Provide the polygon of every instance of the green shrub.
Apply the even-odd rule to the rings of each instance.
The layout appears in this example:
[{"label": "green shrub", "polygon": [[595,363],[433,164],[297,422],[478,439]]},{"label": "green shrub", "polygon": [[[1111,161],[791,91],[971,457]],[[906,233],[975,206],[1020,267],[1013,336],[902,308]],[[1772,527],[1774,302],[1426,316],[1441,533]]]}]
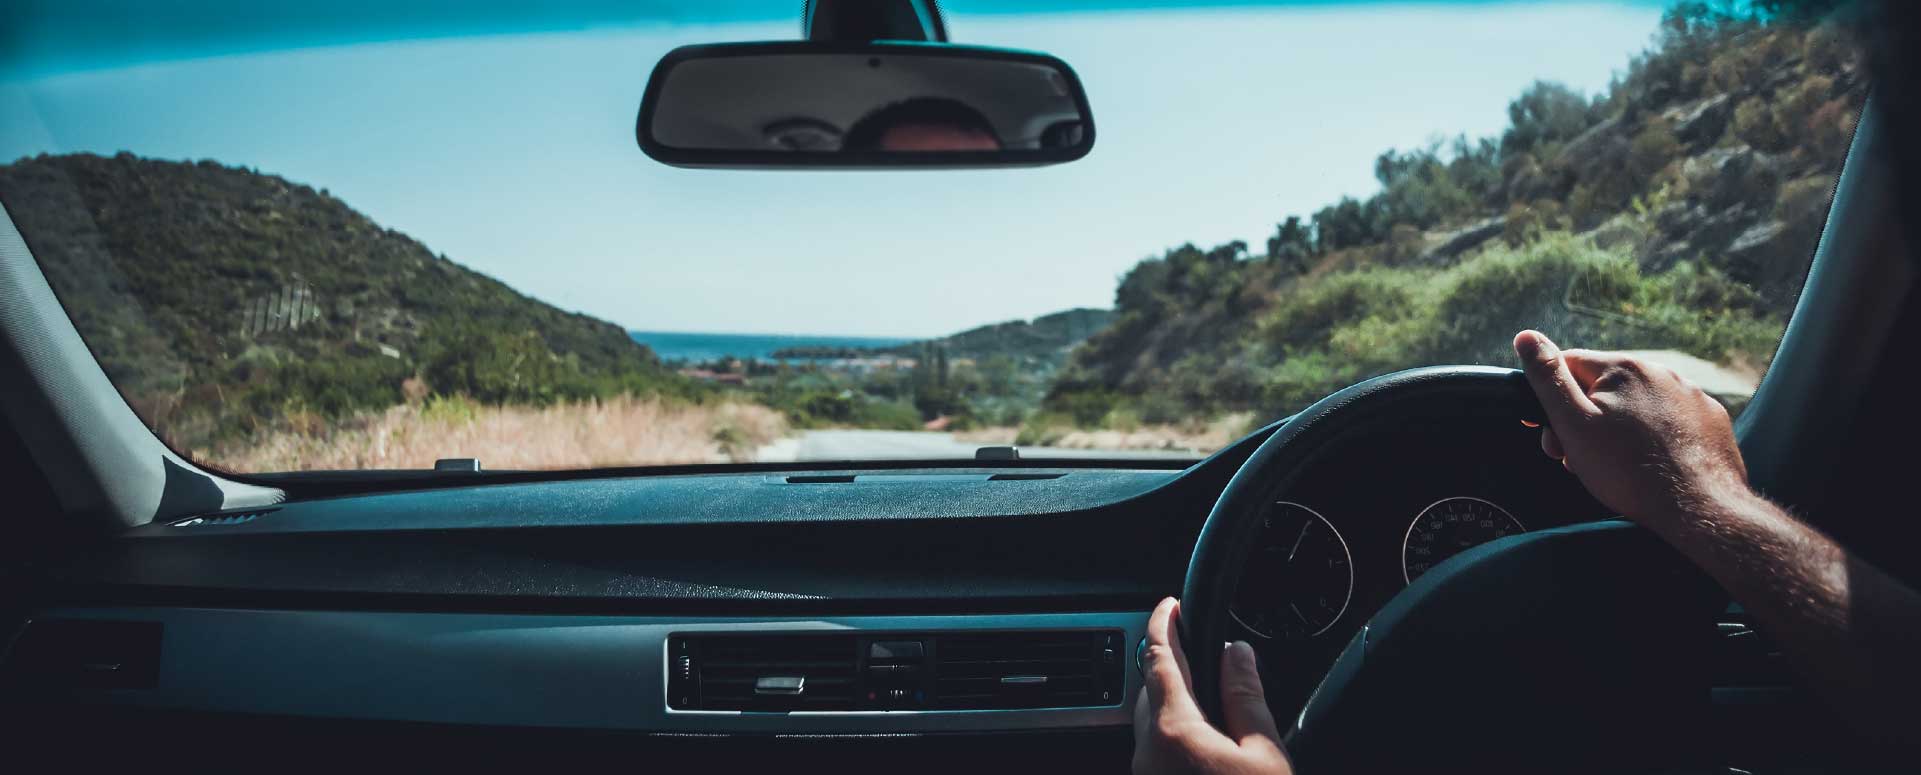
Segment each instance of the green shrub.
[{"label": "green shrub", "polygon": [[465,396],[456,394],[451,396],[436,395],[429,397],[422,411],[422,419],[449,424],[463,424],[473,421],[478,415],[480,406]]},{"label": "green shrub", "polygon": [[1452,363],[1509,364],[1511,335],[1523,328],[1538,328],[1576,346],[1603,348],[1675,348],[1712,361],[1765,364],[1783,326],[1753,290],[1704,265],[1684,262],[1660,274],[1644,275],[1629,254],[1597,249],[1586,241],[1559,232],[1515,249],[1497,246],[1450,268],[1375,268],[1328,276],[1297,289],[1261,325],[1265,340],[1279,344],[1284,355],[1269,371],[1261,396],[1270,417],[1290,413],[1335,390],[1371,376],[1417,365]]},{"label": "green shrub", "polygon": [[1018,446],[1051,446],[1076,429],[1077,423],[1073,417],[1059,412],[1041,411],[1030,416],[1021,426],[1014,443]]},{"label": "green shrub", "polygon": [[1789,134],[1768,102],[1759,97],[1750,97],[1736,105],[1731,128],[1737,138],[1755,148],[1772,152],[1783,150],[1789,144]]},{"label": "green shrub", "polygon": [[1655,120],[1648,123],[1631,141],[1628,158],[1628,170],[1634,181],[1634,188],[1645,189],[1661,171],[1681,156],[1681,147],[1671,127],[1664,121]]}]

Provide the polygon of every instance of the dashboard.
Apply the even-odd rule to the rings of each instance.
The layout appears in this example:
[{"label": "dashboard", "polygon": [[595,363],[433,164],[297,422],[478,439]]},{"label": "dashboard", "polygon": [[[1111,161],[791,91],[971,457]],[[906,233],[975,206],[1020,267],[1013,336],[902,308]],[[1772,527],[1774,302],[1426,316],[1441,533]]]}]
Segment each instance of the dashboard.
[{"label": "dashboard", "polygon": [[[1272,426],[1199,463],[1176,469],[1151,464],[979,463],[960,468],[920,465],[565,479],[338,495],[146,526],[105,544],[84,546],[42,565],[29,627],[86,661],[67,666],[73,680],[39,688],[80,705],[185,712],[532,728],[618,729],[660,734],[842,735],[1124,729],[1140,679],[1127,660],[1156,601],[1179,592],[1196,536],[1215,499]],[[1438,412],[1432,420],[1351,429],[1267,514],[1232,610],[1243,637],[1256,644],[1277,712],[1297,708],[1361,624],[1420,573],[1463,549],[1500,536],[1607,516],[1559,465],[1538,453],[1538,431],[1467,412]],[[140,666],[104,679],[85,672],[100,664]],[[8,654],[13,676],[29,648]]]}]

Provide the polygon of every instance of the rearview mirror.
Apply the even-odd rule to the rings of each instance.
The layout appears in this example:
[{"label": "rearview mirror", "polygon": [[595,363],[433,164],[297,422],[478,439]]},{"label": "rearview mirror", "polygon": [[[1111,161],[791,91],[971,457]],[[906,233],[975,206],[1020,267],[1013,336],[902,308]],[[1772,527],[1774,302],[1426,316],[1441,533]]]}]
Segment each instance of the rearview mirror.
[{"label": "rearview mirror", "polygon": [[645,91],[637,126],[638,143],[647,155],[669,165],[696,167],[958,167],[1040,165],[1076,160],[1091,150],[1095,135],[1091,113],[1078,77],[1063,61],[1043,54],[939,43],[877,42],[848,45],[801,42],[771,42],[688,46],[671,51],[656,67]]}]

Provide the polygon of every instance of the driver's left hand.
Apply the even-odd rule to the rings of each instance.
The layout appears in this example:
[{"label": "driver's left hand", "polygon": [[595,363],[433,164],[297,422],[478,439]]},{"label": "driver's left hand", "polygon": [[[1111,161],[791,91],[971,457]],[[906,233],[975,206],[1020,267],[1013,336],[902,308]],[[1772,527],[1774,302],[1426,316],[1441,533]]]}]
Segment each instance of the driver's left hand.
[{"label": "driver's left hand", "polygon": [[1178,634],[1179,601],[1167,597],[1154,610],[1147,627],[1147,647],[1144,657],[1145,684],[1136,706],[1134,725],[1135,749],[1132,766],[1135,774],[1177,773],[1291,775],[1293,769],[1282,748],[1276,724],[1267,705],[1252,648],[1242,640],[1227,645],[1222,657],[1221,682],[1225,734],[1208,723],[1193,693],[1189,669]]}]

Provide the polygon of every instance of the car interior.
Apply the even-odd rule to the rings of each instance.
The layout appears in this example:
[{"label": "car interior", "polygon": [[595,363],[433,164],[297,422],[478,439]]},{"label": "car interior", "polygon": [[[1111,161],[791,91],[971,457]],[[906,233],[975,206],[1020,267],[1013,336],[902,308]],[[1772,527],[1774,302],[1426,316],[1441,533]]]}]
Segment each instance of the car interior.
[{"label": "car interior", "polygon": [[[1298,771],[1613,771],[1806,772],[1883,770],[1726,593],[1651,534],[1611,513],[1540,448],[1541,407],[1512,368],[1438,364],[1366,379],[1257,429],[1200,460],[1048,458],[984,449],[978,459],[706,464],[568,470],[236,473],[202,465],[157,439],[94,359],[14,221],[0,217],[0,469],[6,470],[0,562],[0,687],[10,760],[202,757],[234,764],[421,756],[479,764],[586,757],[708,771],[1123,771],[1128,765],[1147,615],[1163,597],[1181,597],[1186,642],[1254,641],[1269,702]],[[1735,426],[1754,486],[1897,578],[1921,583],[1907,448],[1916,426],[1914,337],[1921,334],[1914,198],[1921,180],[1912,84],[1884,77],[1854,132],[1807,278],[1774,358]],[[998,151],[833,152],[858,109],[841,91],[824,104],[802,92],[842,68],[952,45],[934,2],[806,4],[807,41],[690,46],[655,71],[635,132],[640,149],[661,162],[684,167],[1004,167],[1073,161],[1094,144],[1093,112],[1066,62],[1020,51],[1001,61],[971,50],[913,77],[985,83],[992,63],[1032,93],[954,90],[1019,139]],[[1202,707],[1219,710],[1219,652],[1189,648]],[[755,53],[798,82],[753,83]],[[692,99],[660,83],[678,66]],[[814,53],[821,70],[771,56]]]}]

